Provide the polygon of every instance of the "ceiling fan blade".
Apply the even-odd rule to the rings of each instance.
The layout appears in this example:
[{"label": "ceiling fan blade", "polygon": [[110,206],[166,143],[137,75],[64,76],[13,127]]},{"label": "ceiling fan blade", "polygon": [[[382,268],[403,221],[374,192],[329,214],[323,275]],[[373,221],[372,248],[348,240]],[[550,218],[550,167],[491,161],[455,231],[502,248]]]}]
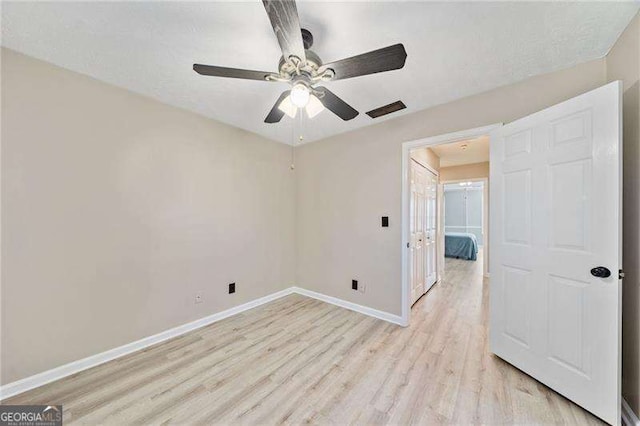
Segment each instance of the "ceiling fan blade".
[{"label": "ceiling fan blade", "polygon": [[264,7],[269,17],[272,27],[282,51],[283,57],[287,60],[293,55],[301,59],[304,64],[306,60],[305,52],[295,0],[263,0]]},{"label": "ceiling fan blade", "polygon": [[397,44],[369,52],[323,65],[320,71],[331,68],[335,73],[333,80],[345,79],[398,69],[402,68],[405,64],[407,54],[402,44]]},{"label": "ceiling fan blade", "polygon": [[193,67],[194,71],[201,75],[222,77],[244,79],[266,81],[269,81],[265,78],[272,73],[269,72],[230,68],[215,66],[198,64],[194,64]]},{"label": "ceiling fan blade", "polygon": [[276,123],[281,120],[285,113],[281,110],[279,108],[280,105],[284,100],[290,94],[290,90],[289,90],[282,93],[271,110],[263,122],[268,123]]},{"label": "ceiling fan blade", "polygon": [[360,113],[340,98],[324,87],[317,87],[316,90],[320,92],[324,92],[324,96],[318,96],[318,98],[323,105],[343,120],[346,121],[350,120],[356,117]]}]

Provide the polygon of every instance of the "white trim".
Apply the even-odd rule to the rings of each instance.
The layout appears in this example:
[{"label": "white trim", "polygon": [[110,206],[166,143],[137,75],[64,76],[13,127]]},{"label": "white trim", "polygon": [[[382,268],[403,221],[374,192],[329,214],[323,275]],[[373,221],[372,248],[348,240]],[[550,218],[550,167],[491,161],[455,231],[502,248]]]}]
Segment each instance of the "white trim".
[{"label": "white trim", "polygon": [[622,403],[622,416],[621,414],[622,420],[622,424],[625,426],[640,426],[640,420],[636,414],[633,411],[627,402],[624,398],[621,399]]},{"label": "white trim", "polygon": [[401,316],[396,315],[364,306],[320,293],[313,291],[297,287],[292,287],[293,292],[305,296],[309,297],[347,309],[366,315],[389,322],[399,325],[404,325]]},{"label": "white trim", "polygon": [[66,364],[5,385],[0,387],[0,401],[13,396],[102,364],[181,335],[275,300],[294,293],[317,299],[344,308],[399,325],[402,325],[402,317],[326,295],[294,286],[266,296],[194,321],[124,345],[119,347]]},{"label": "white trim", "polygon": [[200,319],[124,345],[119,347],[66,364],[5,385],[0,386],[0,400],[16,395],[65,377],[96,366],[178,336],[229,317],[291,294],[295,291],[291,287],[286,289],[214,314]]},{"label": "white trim", "polygon": [[401,177],[402,187],[402,205],[401,228],[402,235],[401,244],[402,290],[401,294],[402,300],[402,305],[401,325],[408,326],[410,317],[410,295],[408,269],[407,267],[409,259],[406,245],[409,240],[409,171],[410,151],[416,148],[436,145],[470,139],[489,134],[494,130],[502,126],[502,123],[492,124],[492,125],[445,134],[402,143],[402,173]]}]

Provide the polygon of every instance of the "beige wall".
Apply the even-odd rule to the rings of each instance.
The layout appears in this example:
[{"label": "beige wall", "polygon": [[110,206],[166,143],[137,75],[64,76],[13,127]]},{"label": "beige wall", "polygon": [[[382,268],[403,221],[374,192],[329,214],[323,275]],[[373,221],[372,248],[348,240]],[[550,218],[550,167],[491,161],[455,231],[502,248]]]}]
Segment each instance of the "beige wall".
[{"label": "beige wall", "polygon": [[[305,145],[296,149],[297,243],[296,284],[300,286],[346,300],[399,315],[401,311],[401,253],[402,248],[400,222],[401,198],[401,142],[502,122],[508,122],[597,87],[605,83],[605,60],[595,60],[573,68],[541,76],[474,96]],[[351,290],[351,278],[356,278],[366,285],[366,293]],[[380,228],[380,218],[384,215],[390,215],[390,228]]]},{"label": "beige wall", "polygon": [[[7,383],[136,340],[291,286],[294,272],[294,177],[289,168],[291,152],[289,147],[39,61],[2,48],[2,276],[1,383]],[[227,283],[237,282],[237,294],[227,295]],[[205,302],[194,305],[195,293],[202,293]]]},{"label": "beige wall", "polygon": [[480,163],[477,163],[461,165],[458,166],[444,167],[440,169],[440,181],[442,182],[459,180],[470,179],[489,178],[489,162],[484,162]]},{"label": "beige wall", "polygon": [[608,81],[622,80],[624,84],[623,107],[624,168],[623,187],[623,266],[626,274],[623,284],[623,395],[636,414],[640,414],[640,185],[640,17],[636,16],[617,42],[606,58]]},{"label": "beige wall", "polygon": [[412,159],[413,159],[420,163],[420,164],[428,166],[437,171],[441,170],[440,169],[440,159],[438,155],[430,148],[419,148],[412,150],[410,154]]}]

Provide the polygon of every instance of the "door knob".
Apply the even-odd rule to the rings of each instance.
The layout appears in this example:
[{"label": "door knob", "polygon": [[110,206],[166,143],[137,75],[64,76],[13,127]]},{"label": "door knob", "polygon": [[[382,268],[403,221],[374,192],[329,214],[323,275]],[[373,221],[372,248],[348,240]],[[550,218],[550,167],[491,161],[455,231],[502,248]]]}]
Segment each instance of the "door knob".
[{"label": "door knob", "polygon": [[606,278],[610,276],[611,274],[610,270],[609,269],[605,267],[600,266],[592,269],[591,270],[591,274],[596,277],[602,278]]}]

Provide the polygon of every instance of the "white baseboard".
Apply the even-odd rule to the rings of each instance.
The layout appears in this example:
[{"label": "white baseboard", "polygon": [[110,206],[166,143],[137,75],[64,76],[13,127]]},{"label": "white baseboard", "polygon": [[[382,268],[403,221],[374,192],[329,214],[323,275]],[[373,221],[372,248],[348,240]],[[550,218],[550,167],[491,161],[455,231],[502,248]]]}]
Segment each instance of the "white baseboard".
[{"label": "white baseboard", "polygon": [[297,287],[293,287],[293,292],[299,294],[319,300],[344,308],[366,315],[399,325],[404,325],[404,323],[401,316],[396,315],[364,306],[327,295]]},{"label": "white baseboard", "polygon": [[624,426],[640,426],[640,420],[630,407],[624,398],[622,398],[622,410],[621,408],[622,416],[622,422]]},{"label": "white baseboard", "polygon": [[123,356],[186,333],[280,298],[293,293],[295,288],[291,287],[286,289],[200,319],[162,332],[110,350],[72,362],[50,370],[10,383],[0,386],[0,400],[5,399],[65,377],[96,366]]}]

